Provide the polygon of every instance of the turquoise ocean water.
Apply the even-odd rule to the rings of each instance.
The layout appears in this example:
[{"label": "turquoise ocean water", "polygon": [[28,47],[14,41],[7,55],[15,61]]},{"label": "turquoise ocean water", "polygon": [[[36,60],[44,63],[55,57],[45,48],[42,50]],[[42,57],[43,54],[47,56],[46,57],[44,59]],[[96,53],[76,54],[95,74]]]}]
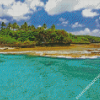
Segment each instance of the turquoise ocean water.
[{"label": "turquoise ocean water", "polygon": [[[54,58],[40,57],[36,57],[25,55],[6,55],[0,54],[0,100],[76,100],[76,96],[77,96],[85,89],[87,85],[89,85],[92,81],[100,72],[100,58],[94,59],[62,59]],[[79,99],[80,100],[100,100],[100,77]]]}]

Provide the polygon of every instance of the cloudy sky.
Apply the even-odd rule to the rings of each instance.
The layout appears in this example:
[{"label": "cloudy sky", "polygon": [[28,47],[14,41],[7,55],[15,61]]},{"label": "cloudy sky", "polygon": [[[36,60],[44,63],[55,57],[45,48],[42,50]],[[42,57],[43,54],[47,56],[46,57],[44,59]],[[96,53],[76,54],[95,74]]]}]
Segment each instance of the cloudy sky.
[{"label": "cloudy sky", "polygon": [[57,29],[63,29],[74,34],[79,35],[88,35],[99,36],[100,38],[100,0],[0,0],[0,24],[2,21],[5,22],[7,25],[10,21],[11,23],[16,22],[20,25],[21,25],[25,22],[29,23],[27,24],[29,25],[33,25],[36,27],[41,26],[45,23],[46,23],[48,28],[53,24],[55,24]]}]

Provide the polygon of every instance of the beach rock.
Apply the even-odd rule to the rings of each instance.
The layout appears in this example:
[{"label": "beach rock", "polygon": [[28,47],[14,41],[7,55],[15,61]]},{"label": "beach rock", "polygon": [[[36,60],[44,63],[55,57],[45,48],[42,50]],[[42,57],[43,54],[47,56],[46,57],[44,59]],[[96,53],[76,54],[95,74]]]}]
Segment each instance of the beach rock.
[{"label": "beach rock", "polygon": [[16,47],[15,49],[20,49],[20,47]]},{"label": "beach rock", "polygon": [[5,48],[2,50],[7,50],[9,48]]}]

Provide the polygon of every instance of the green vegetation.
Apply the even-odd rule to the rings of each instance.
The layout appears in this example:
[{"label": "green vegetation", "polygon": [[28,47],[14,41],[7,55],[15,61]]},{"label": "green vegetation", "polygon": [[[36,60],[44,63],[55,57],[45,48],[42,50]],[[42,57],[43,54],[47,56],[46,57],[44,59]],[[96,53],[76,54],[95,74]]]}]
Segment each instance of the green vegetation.
[{"label": "green vegetation", "polygon": [[100,43],[100,37],[91,36],[87,35],[76,35],[78,36],[72,35],[71,37],[72,43],[81,43],[79,44],[84,43]]},{"label": "green vegetation", "polygon": [[68,33],[64,30],[57,30],[54,24],[52,25],[50,29],[47,29],[47,25],[45,24],[44,23],[42,27],[35,28],[35,26],[34,25],[30,26],[29,27],[26,21],[23,25],[19,26],[16,22],[12,24],[10,23],[9,22],[7,26],[4,22],[1,23],[0,38],[0,45],[9,46],[28,47],[32,47],[36,45],[39,46],[46,45],[46,46],[54,44],[59,44],[63,45],[64,44],[66,45],[72,43],[100,43],[100,37],[89,36],[85,35],[87,36],[80,36],[82,35],[78,36],[73,35],[70,33]]}]

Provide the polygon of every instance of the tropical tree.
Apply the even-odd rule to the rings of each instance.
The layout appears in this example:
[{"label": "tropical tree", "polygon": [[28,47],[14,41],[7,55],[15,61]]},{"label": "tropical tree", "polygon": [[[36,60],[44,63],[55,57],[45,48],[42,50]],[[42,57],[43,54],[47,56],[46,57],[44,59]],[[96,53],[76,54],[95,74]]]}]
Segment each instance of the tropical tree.
[{"label": "tropical tree", "polygon": [[47,25],[44,23],[42,27],[45,29],[47,28]]},{"label": "tropical tree", "polygon": [[31,31],[35,31],[35,26],[33,24],[31,27]]},{"label": "tropical tree", "polygon": [[19,27],[17,23],[15,21],[15,24],[14,22],[12,26],[13,30],[14,32],[14,29],[18,29]]},{"label": "tropical tree", "polygon": [[51,27],[52,31],[55,31],[55,26],[54,23]]},{"label": "tropical tree", "polygon": [[44,28],[42,27],[38,27],[37,30],[39,32],[43,32]]},{"label": "tropical tree", "polygon": [[7,27],[9,28],[9,31],[12,26],[11,22],[10,24],[9,22]]},{"label": "tropical tree", "polygon": [[25,31],[28,30],[28,25],[26,21],[23,26],[23,27]]},{"label": "tropical tree", "polygon": [[7,25],[3,22],[2,21],[1,26],[2,30],[4,26],[5,26]]},{"label": "tropical tree", "polygon": [[24,25],[21,25],[21,29],[24,30]]},{"label": "tropical tree", "polygon": [[31,26],[28,26],[28,30],[31,30]]},{"label": "tropical tree", "polygon": [[21,29],[27,31],[25,30],[30,30],[31,28],[31,26],[28,26],[27,22],[25,22],[22,26],[21,24]]}]

